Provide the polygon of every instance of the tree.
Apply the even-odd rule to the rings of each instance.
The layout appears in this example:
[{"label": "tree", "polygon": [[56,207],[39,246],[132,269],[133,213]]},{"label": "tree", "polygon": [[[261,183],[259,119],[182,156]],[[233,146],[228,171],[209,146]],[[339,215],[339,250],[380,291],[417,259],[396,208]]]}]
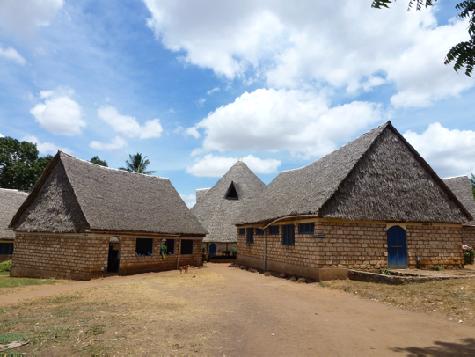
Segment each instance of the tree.
[{"label": "tree", "polygon": [[[468,19],[469,21],[468,31],[470,38],[468,41],[463,41],[453,46],[449,51],[443,63],[447,64],[454,62],[454,68],[457,72],[460,68],[465,68],[465,75],[470,77],[475,65],[475,0],[464,0],[455,5],[458,12],[458,17],[462,19]],[[423,7],[433,6],[437,0],[409,0],[409,9],[415,6],[416,10],[420,10]],[[379,9],[384,8],[388,8],[395,0],[373,0],[372,7]]]},{"label": "tree", "polygon": [[107,163],[106,161],[101,159],[97,156],[93,156],[90,160],[91,163],[102,166],[108,167]]},{"label": "tree", "polygon": [[39,157],[39,152],[35,144],[30,142],[25,141],[21,142],[10,137],[2,137],[0,140],[0,187],[7,188],[17,189],[29,192],[35,183],[52,157],[51,156]]},{"label": "tree", "polygon": [[150,165],[150,162],[146,156],[144,156],[140,153],[136,153],[135,155],[129,155],[129,159],[126,162],[126,167],[124,168],[122,167],[119,169],[124,170],[130,172],[134,172],[138,173],[149,174],[153,173],[153,171],[146,171],[148,166]]},{"label": "tree", "polygon": [[471,174],[471,180],[472,188],[472,192],[475,199],[475,175],[473,174]]}]

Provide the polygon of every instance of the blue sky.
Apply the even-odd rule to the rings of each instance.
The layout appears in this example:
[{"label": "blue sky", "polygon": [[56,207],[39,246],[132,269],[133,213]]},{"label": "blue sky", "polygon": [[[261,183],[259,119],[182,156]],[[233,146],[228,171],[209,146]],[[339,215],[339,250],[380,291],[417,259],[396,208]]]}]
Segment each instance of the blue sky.
[{"label": "blue sky", "polygon": [[393,9],[380,11],[369,8],[370,0],[342,1],[340,10],[323,3],[302,2],[296,8],[285,1],[169,1],[149,0],[97,1],[27,0],[29,6],[8,0],[0,3],[0,134],[36,141],[43,154],[51,154],[59,147],[84,160],[98,154],[113,167],[122,166],[129,153],[141,152],[148,156],[157,175],[168,177],[189,203],[196,188],[212,186],[237,157],[243,159],[267,183],[280,171],[302,166],[389,119],[434,167],[440,176],[455,176],[475,171],[475,81],[443,65],[443,56],[454,43],[466,37],[466,25],[454,19],[453,1],[441,0],[436,8],[420,12],[407,12],[403,0]]}]

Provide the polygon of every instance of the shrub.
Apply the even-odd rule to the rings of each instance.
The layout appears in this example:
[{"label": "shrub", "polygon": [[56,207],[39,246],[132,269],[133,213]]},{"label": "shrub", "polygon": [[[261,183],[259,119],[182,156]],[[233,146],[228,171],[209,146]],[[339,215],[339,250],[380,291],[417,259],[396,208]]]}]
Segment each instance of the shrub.
[{"label": "shrub", "polygon": [[0,272],[9,272],[11,270],[11,266],[12,264],[11,260],[7,260],[0,263]]},{"label": "shrub", "polygon": [[472,250],[465,250],[464,253],[464,264],[474,264],[475,252],[472,248]]},{"label": "shrub", "polygon": [[235,247],[231,247],[230,250],[232,256],[235,257],[237,254],[237,248]]}]

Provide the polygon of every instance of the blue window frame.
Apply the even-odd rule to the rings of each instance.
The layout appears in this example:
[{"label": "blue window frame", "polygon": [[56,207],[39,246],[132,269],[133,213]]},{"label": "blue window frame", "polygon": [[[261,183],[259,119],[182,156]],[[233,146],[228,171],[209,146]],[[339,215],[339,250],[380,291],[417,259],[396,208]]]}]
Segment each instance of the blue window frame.
[{"label": "blue window frame", "polygon": [[295,245],[295,225],[293,224],[282,225],[281,241],[282,245]]},{"label": "blue window frame", "polygon": [[301,223],[299,224],[298,225],[298,233],[301,234],[313,235],[314,233],[314,223]]},{"label": "blue window frame", "polygon": [[249,244],[253,244],[254,242],[254,229],[252,228],[247,228],[246,231],[246,243]]},{"label": "blue window frame", "polygon": [[278,235],[279,233],[279,226],[277,225],[272,225],[268,227],[268,234],[271,235]]}]

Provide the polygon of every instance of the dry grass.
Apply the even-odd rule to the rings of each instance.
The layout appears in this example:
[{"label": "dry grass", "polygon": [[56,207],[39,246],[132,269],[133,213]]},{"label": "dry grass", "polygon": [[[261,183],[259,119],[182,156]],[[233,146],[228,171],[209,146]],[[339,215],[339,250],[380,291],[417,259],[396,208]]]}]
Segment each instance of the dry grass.
[{"label": "dry grass", "polygon": [[407,284],[403,285],[390,285],[378,283],[355,281],[348,280],[344,281],[334,281],[321,283],[322,286],[343,290],[351,294],[357,295],[375,301],[379,301],[393,305],[406,310],[415,311],[421,311],[433,313],[440,313],[446,316],[448,319],[453,320],[471,325],[475,325],[475,279],[460,279]]},{"label": "dry grass", "polygon": [[[213,333],[212,329],[204,322],[210,313],[205,305],[197,305],[192,302],[192,288],[201,288],[219,277],[212,274],[202,274],[198,280],[191,274],[177,276],[175,272],[174,276],[163,275],[160,280],[150,278],[145,275],[143,279],[112,284],[73,294],[41,299],[7,308],[0,309],[0,331],[4,333],[22,335],[31,342],[18,351],[34,355],[115,355],[170,355],[177,354],[181,355],[202,354],[206,341]],[[190,295],[182,293],[189,290]],[[182,292],[178,297],[176,291]],[[184,341],[183,336],[188,336]]]}]

